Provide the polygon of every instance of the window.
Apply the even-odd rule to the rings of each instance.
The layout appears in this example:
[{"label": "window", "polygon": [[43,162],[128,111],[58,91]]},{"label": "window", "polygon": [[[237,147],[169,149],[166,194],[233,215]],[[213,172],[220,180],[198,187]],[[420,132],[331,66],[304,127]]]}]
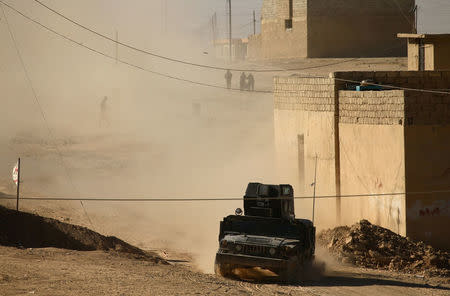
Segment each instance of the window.
[{"label": "window", "polygon": [[285,29],[288,30],[288,29],[292,29],[292,19],[286,19],[285,22]]}]

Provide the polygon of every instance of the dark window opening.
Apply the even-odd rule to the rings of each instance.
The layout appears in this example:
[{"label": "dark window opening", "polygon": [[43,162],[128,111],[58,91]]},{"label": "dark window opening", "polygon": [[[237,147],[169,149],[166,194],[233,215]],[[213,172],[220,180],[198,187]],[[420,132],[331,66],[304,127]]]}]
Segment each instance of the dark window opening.
[{"label": "dark window opening", "polygon": [[424,71],[425,69],[425,45],[423,41],[424,40],[420,40],[419,43],[419,71]]},{"label": "dark window opening", "polygon": [[286,19],[285,22],[285,29],[292,29],[292,19]]}]

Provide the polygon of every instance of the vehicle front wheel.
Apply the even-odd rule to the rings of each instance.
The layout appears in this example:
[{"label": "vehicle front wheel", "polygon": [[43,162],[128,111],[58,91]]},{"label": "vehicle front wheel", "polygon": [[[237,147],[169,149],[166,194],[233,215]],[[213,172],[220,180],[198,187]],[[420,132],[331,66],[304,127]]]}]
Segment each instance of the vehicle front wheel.
[{"label": "vehicle front wheel", "polygon": [[216,259],[214,266],[214,270],[216,275],[219,275],[225,277],[230,277],[234,274],[232,273],[233,269],[231,265],[226,263],[218,263]]},{"label": "vehicle front wheel", "polygon": [[287,267],[283,269],[279,270],[278,274],[281,281],[287,283],[293,283],[298,281],[300,277],[300,266],[297,264],[292,264]]}]

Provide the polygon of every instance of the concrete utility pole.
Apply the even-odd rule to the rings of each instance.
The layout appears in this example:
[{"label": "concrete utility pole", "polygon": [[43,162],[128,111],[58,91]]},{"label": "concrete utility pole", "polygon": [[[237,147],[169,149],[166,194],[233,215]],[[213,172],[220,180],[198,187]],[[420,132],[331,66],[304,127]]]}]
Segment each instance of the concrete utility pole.
[{"label": "concrete utility pole", "polygon": [[164,36],[167,32],[167,0],[161,0],[161,31]]},{"label": "concrete utility pole", "polygon": [[414,33],[416,33],[417,35],[418,29],[418,5],[415,5],[414,11],[415,15],[414,31]]},{"label": "concrete utility pole", "polygon": [[229,18],[228,22],[229,30],[229,56],[230,64],[232,61],[232,21],[231,0],[227,0],[228,4],[228,13]]},{"label": "concrete utility pole", "polygon": [[253,35],[256,35],[256,19],[255,10],[253,10]]},{"label": "concrete utility pole", "polygon": [[213,45],[215,46],[217,38],[217,13],[215,12],[212,16],[211,21],[212,27],[212,31]]},{"label": "concrete utility pole", "polygon": [[119,45],[118,32],[116,29],[115,34],[116,45],[115,48],[115,56],[116,64],[118,63],[118,59]]}]

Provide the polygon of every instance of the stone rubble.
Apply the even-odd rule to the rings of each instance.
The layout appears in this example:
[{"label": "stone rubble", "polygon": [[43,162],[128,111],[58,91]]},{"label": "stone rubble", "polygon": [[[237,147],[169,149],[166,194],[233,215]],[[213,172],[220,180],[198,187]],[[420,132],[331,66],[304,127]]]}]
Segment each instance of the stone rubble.
[{"label": "stone rubble", "polygon": [[323,231],[317,235],[318,244],[326,248],[342,262],[353,264],[357,266],[379,269],[385,269],[395,271],[400,271],[413,274],[450,277],[450,253],[436,249],[422,242],[414,242],[389,230],[373,224],[366,220],[362,220],[350,227],[343,226]]}]

